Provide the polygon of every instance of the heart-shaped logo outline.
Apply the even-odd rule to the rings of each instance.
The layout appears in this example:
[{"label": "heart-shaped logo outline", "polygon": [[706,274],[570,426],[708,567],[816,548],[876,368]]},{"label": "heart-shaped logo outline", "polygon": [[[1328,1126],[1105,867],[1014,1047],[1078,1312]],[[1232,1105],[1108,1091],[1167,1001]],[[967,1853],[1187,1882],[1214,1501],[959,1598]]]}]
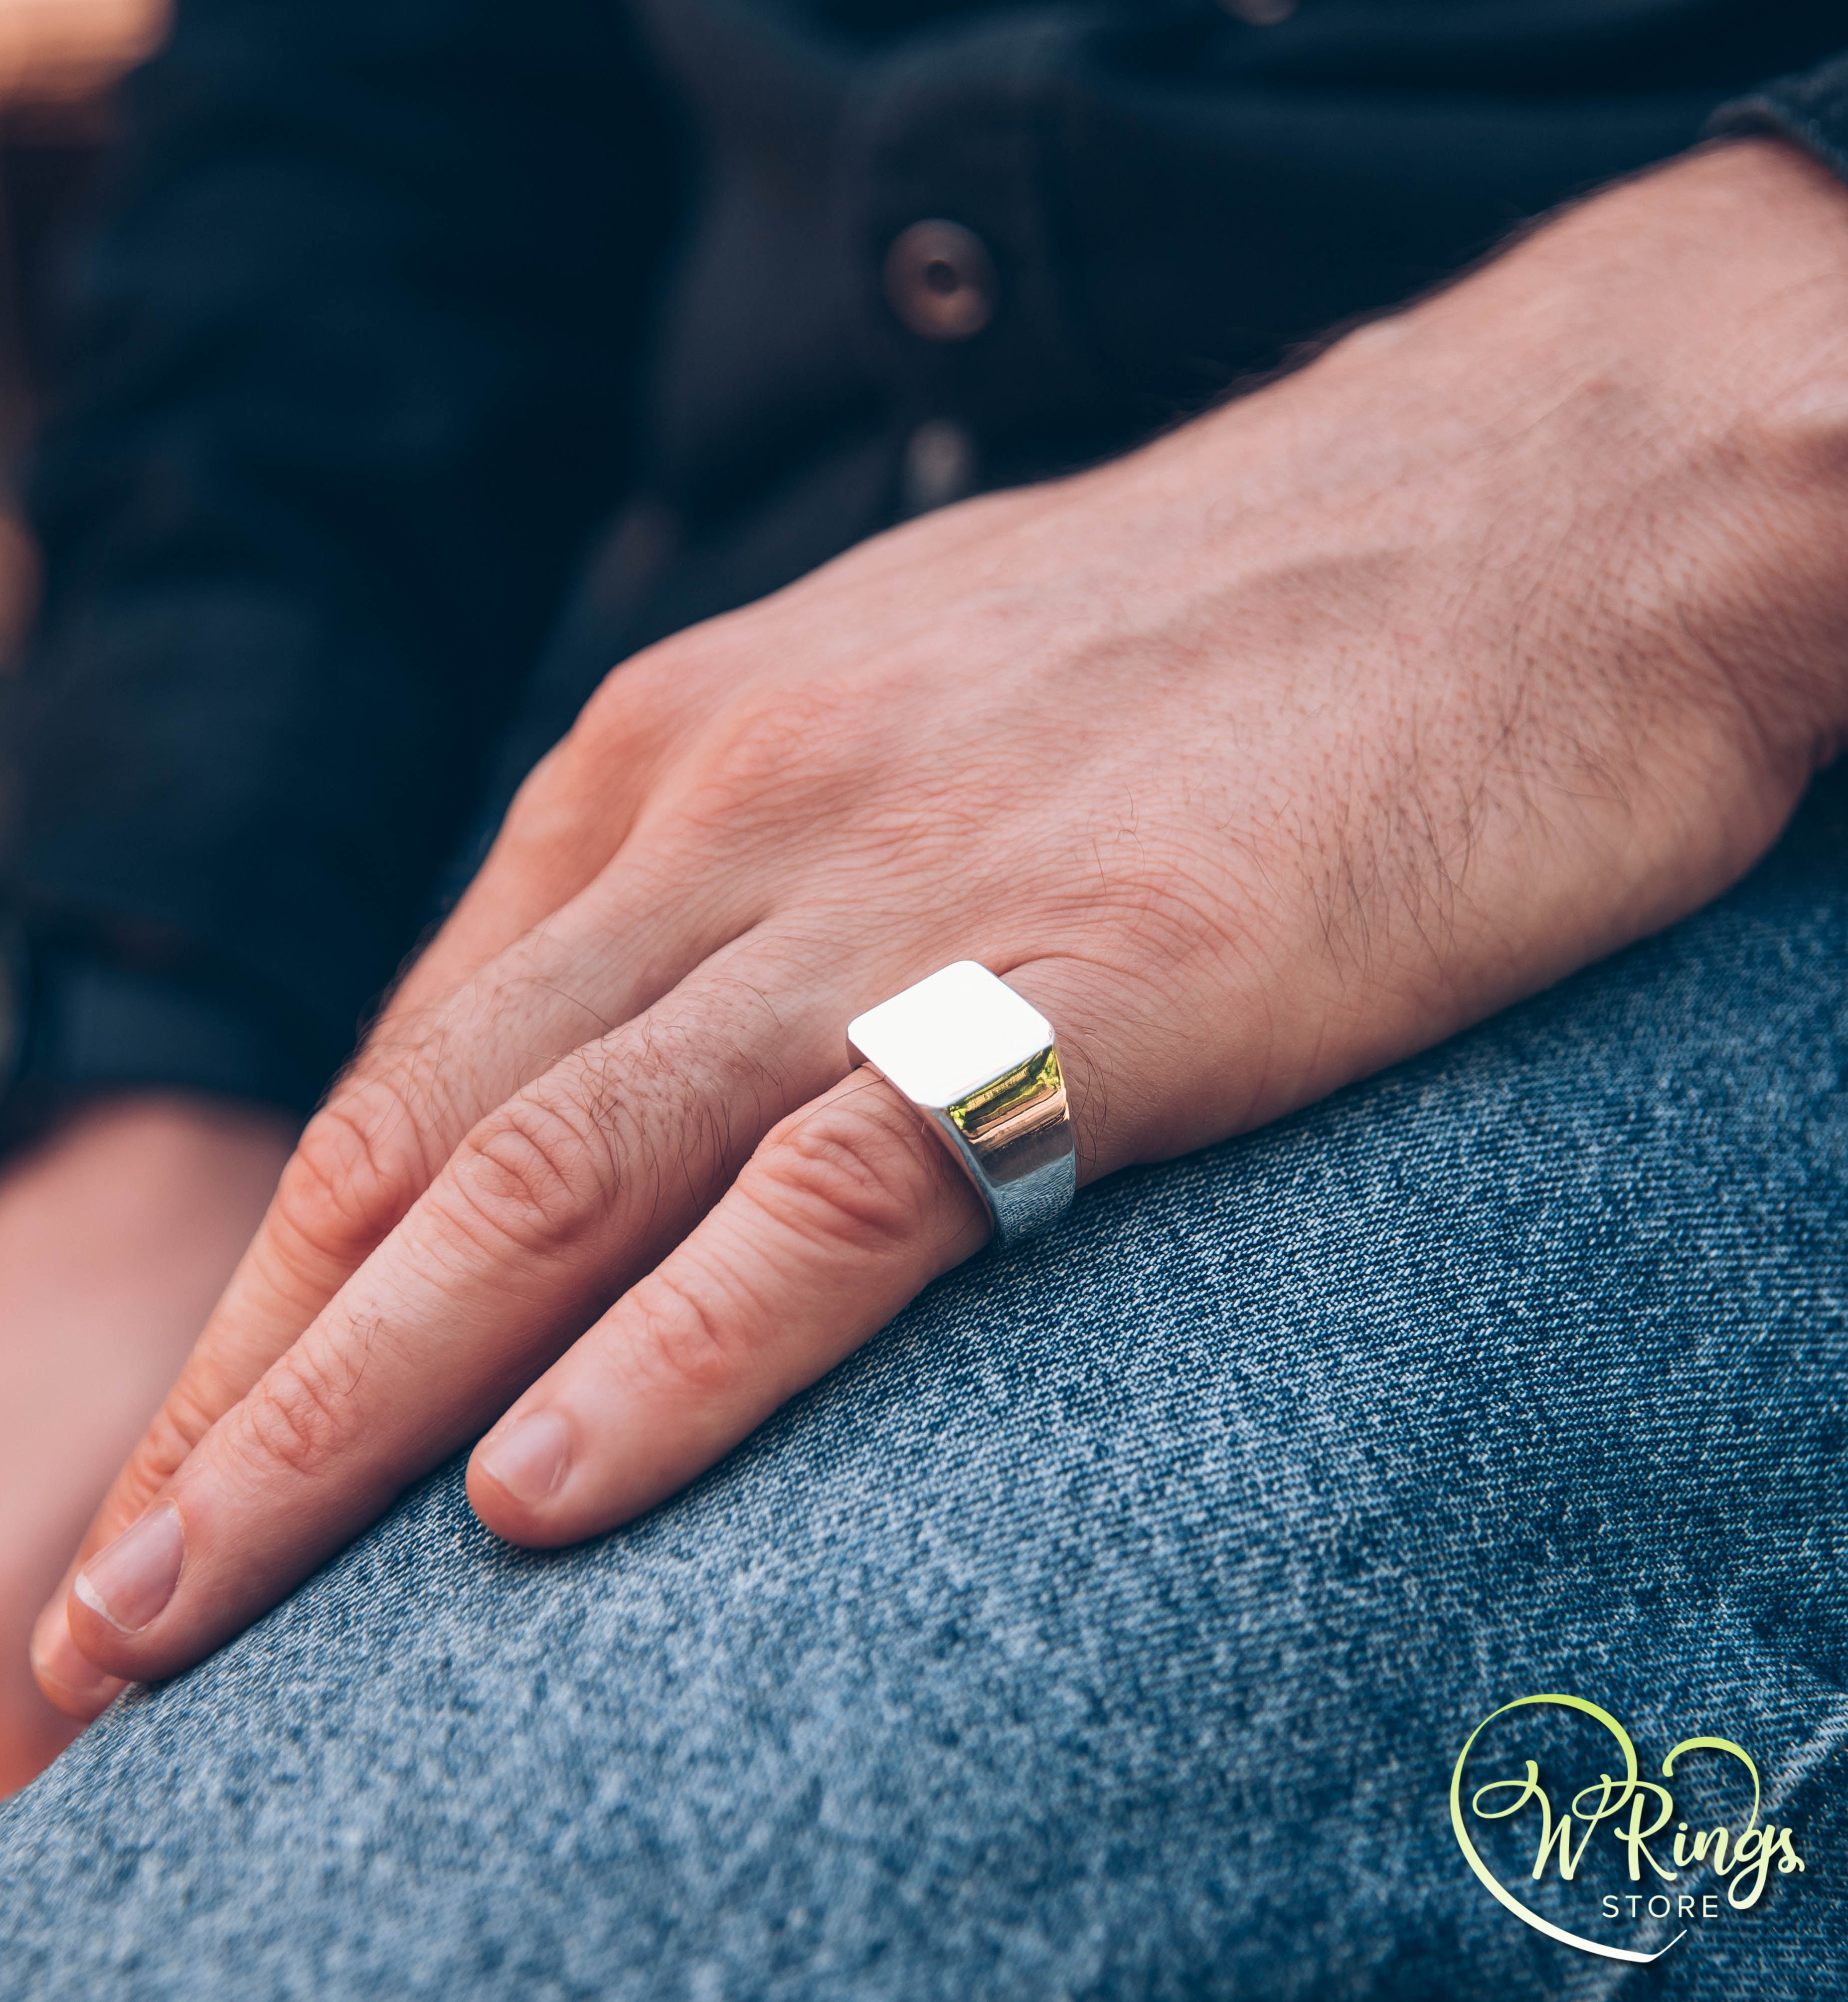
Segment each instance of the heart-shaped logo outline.
[{"label": "heart-shaped logo outline", "polygon": [[[1466,1742],[1455,1765],[1450,1788],[1451,1820],[1456,1836],[1470,1868],[1493,1897],[1525,1924],[1555,1941],[1595,1955],[1638,1965],[1648,1965],[1661,1958],[1686,1936],[1686,1928],[1654,1954],[1610,1945],[1576,1934],[1550,1922],[1525,1906],[1494,1876],[1470,1840],[1463,1812],[1462,1785],[1464,1767],[1477,1740],[1490,1724],[1512,1711],[1536,1705],[1559,1705],[1592,1718],[1613,1735],[1623,1754],[1625,1780],[1614,1805],[1620,1805],[1637,1788],[1641,1774],[1634,1746],[1623,1727],[1611,1713],[1588,1700],[1565,1693],[1548,1693],[1516,1698],[1483,1718]],[[1664,1763],[1664,1775],[1671,1774],[1675,1756],[1696,1744],[1714,1745],[1724,1741],[1689,1740],[1677,1746]],[[1756,1770],[1742,1750],[1725,1742],[1751,1767],[1754,1784],[1754,1819],[1756,1822],[1759,1789]]]}]

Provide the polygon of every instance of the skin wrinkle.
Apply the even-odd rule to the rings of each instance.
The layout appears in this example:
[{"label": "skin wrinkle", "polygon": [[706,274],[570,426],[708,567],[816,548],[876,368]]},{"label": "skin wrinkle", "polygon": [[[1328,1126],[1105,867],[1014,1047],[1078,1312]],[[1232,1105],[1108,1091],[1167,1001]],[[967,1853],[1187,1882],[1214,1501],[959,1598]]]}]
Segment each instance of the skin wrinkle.
[{"label": "skin wrinkle", "polygon": [[355,1128],[353,1136],[363,1161],[381,1181],[388,1180],[381,1158],[389,1132],[401,1128],[414,1151],[412,1168],[427,1182],[440,1168],[442,1160],[426,1141],[428,1132],[448,1111],[455,1096],[454,1079],[458,1072],[471,1081],[476,1069],[474,1052],[456,1047],[446,1020],[433,1016],[417,1045],[399,1047],[347,1074],[310,1121],[310,1131],[323,1121],[340,1122]]},{"label": "skin wrinkle", "polygon": [[416,1135],[416,1117],[389,1077],[376,1073],[318,1113],[305,1130],[280,1185],[276,1206],[279,1222],[313,1258],[339,1262],[360,1255],[398,1221],[418,1192],[415,1175],[385,1161],[380,1150],[385,1123],[377,1110],[382,1101],[399,1114],[398,1127]]},{"label": "skin wrinkle", "polygon": [[936,1169],[939,1163],[919,1144],[928,1140],[914,1116],[894,1106],[887,1093],[868,1086],[832,1100],[826,1108],[807,1108],[773,1130],[744,1179],[751,1198],[758,1205],[793,1198],[804,1212],[804,1236],[818,1224],[825,1240],[830,1234],[874,1241],[877,1248],[904,1251],[917,1222],[916,1188],[919,1160]]},{"label": "skin wrinkle", "polygon": [[503,1107],[464,1142],[451,1167],[433,1188],[440,1205],[465,1213],[486,1231],[493,1248],[504,1247],[521,1255],[568,1243],[602,1218],[615,1184],[615,1151],[604,1132],[567,1093],[529,1087]]},{"label": "skin wrinkle", "polygon": [[255,1453],[259,1479],[268,1465],[279,1466],[305,1482],[314,1482],[333,1463],[347,1434],[353,1399],[334,1379],[322,1345],[311,1334],[274,1364],[232,1414],[228,1436]]},{"label": "skin wrinkle", "polygon": [[[670,1399],[689,1395],[696,1399],[719,1396],[730,1388],[740,1369],[754,1359],[738,1346],[737,1322],[706,1298],[719,1275],[706,1268],[685,1274],[662,1272],[650,1275],[637,1289],[632,1324],[637,1338],[627,1355],[643,1394],[665,1393]],[[748,1315],[751,1303],[737,1301],[726,1304]]]},{"label": "skin wrinkle", "polygon": [[[395,1238],[391,1306],[393,1324],[410,1325],[432,1300],[480,1279],[485,1258],[497,1250],[512,1253],[495,1268],[493,1282],[497,1299],[491,1306],[474,1299],[457,1304],[445,1328],[447,1338],[486,1313],[504,1315],[511,1302],[526,1317],[508,1327],[509,1336],[522,1341],[532,1334],[532,1317],[560,1313],[568,1319],[576,1302],[559,1307],[555,1299],[563,1276],[574,1279],[581,1243],[543,1240],[533,1233],[518,1243],[504,1238],[497,1218],[477,1210],[472,1195],[444,1190],[440,1201],[427,1194]],[[380,1296],[375,1274],[363,1265],[323,1311],[338,1322],[360,1303]],[[589,1282],[580,1291],[588,1296]]]}]

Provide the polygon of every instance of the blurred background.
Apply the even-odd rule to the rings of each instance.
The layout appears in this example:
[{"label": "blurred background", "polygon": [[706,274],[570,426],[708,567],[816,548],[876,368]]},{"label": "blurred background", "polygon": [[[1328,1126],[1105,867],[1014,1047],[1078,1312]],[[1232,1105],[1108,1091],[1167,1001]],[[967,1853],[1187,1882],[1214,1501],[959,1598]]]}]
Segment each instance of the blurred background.
[{"label": "blurred background", "polygon": [[11,665],[32,616],[37,577],[36,555],[19,514],[18,495],[23,459],[46,389],[46,305],[58,224],[81,201],[110,127],[112,89],[122,73],[152,49],[166,29],[169,0],[0,0],[0,664]]}]

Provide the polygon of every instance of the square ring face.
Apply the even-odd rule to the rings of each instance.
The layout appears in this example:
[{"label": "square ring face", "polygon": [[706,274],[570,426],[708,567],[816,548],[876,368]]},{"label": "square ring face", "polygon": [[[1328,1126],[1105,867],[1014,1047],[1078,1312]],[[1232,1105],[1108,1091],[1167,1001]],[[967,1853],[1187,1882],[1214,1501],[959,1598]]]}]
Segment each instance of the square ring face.
[{"label": "square ring face", "polygon": [[940,1112],[1027,1062],[1053,1045],[1052,1027],[1027,1002],[976,962],[954,963],[855,1019],[848,1027],[851,1052],[873,1066],[908,1098],[918,1105]]}]

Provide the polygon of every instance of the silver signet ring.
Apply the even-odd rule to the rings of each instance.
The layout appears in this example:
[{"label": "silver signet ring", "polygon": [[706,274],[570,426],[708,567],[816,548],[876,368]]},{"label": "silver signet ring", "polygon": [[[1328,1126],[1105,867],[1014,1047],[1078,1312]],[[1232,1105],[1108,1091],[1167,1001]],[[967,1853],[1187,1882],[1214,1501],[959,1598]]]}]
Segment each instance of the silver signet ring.
[{"label": "silver signet ring", "polygon": [[847,1031],[849,1060],[871,1066],[914,1106],[950,1149],[982,1195],[994,1222],[995,1243],[1003,1248],[1055,1224],[1074,1200],[1076,1168],[1068,1100],[1052,1026],[1023,999],[981,965],[966,960],[950,964],[852,1020]]}]

